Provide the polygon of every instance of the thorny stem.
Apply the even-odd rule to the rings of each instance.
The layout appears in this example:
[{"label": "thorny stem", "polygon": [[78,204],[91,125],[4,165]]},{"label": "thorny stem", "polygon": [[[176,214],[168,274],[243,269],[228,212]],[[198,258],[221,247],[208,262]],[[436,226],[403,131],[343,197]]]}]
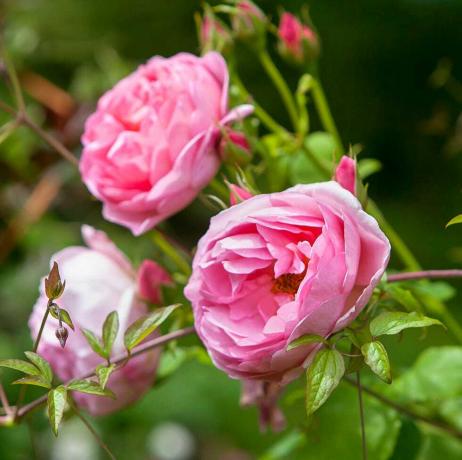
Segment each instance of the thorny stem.
[{"label": "thorny stem", "polygon": [[[177,330],[146,342],[143,344],[138,346],[130,353],[124,353],[111,360],[111,364],[119,364],[123,363],[128,359],[137,356],[160,346],[170,341],[179,339],[179,338],[196,333],[194,327],[188,327],[186,328]],[[17,420],[21,419],[30,412],[47,401],[47,395],[43,395],[43,396],[20,408],[19,407]],[[77,380],[87,379],[95,376],[95,373],[92,371],[77,378]],[[71,382],[70,381],[63,384],[65,385]]]},{"label": "thorny stem", "polygon": [[87,428],[96,440],[101,447],[101,448],[105,450],[108,455],[112,460],[116,460],[116,458],[109,448],[102,439],[93,427],[85,417],[81,413],[71,399],[69,397],[69,403],[71,407],[73,412],[77,415]]},{"label": "thorny stem", "polygon": [[[379,393],[363,385],[362,386],[362,391],[380,402],[409,417],[440,429],[455,437],[462,439],[462,431],[457,429],[443,421],[437,420],[431,418],[417,413],[391,400]],[[345,375],[344,381],[356,387],[358,386],[357,380]]]},{"label": "thorny stem", "polygon": [[362,456],[363,460],[367,460],[368,456],[367,445],[365,425],[365,418],[363,401],[362,392],[362,387],[360,378],[360,374],[359,370],[356,374],[356,381],[358,392],[359,411],[360,419],[361,432],[362,452]]}]

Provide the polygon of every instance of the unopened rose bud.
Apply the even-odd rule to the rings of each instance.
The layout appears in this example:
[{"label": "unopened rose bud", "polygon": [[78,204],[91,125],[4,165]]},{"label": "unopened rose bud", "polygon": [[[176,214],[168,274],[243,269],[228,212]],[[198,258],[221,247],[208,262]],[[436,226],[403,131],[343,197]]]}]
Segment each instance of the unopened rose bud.
[{"label": "unopened rose bud", "polygon": [[228,130],[222,137],[219,147],[219,151],[221,156],[224,160],[236,163],[240,165],[248,163],[251,157],[251,147],[244,133],[238,131]]},{"label": "unopened rose bud", "polygon": [[62,282],[60,276],[58,266],[55,261],[52,268],[49,273],[48,278],[45,278],[45,291],[48,299],[52,300],[56,299],[60,297],[64,291],[65,286],[65,282]]},{"label": "unopened rose bud", "polygon": [[254,196],[250,191],[244,188],[234,184],[227,182],[227,185],[230,191],[230,197],[229,199],[232,206],[236,204],[246,200]]},{"label": "unopened rose bud", "polygon": [[68,329],[63,326],[61,326],[56,329],[55,334],[62,348],[64,348],[66,344],[66,342],[68,338]]},{"label": "unopened rose bud", "polygon": [[238,0],[236,3],[236,11],[231,18],[232,27],[235,34],[238,38],[252,42],[255,46],[263,48],[265,45],[267,19],[263,11],[259,8],[250,0]]},{"label": "unopened rose bud", "polygon": [[354,195],[358,194],[357,193],[357,169],[356,160],[347,156],[343,156],[340,161],[336,169],[334,179],[336,181],[344,188],[349,191]]},{"label": "unopened rose bud", "polygon": [[199,34],[199,40],[202,53],[206,53],[210,51],[217,51],[225,55],[231,49],[233,41],[231,34],[231,32],[227,26],[214,15],[210,8],[207,8],[201,21],[199,18],[198,30]]},{"label": "unopened rose bud", "polygon": [[311,27],[302,23],[298,18],[290,13],[286,12],[282,14],[278,30],[279,41],[278,48],[282,57],[291,62],[299,65],[310,63],[318,57],[320,50],[319,40],[318,37]]}]

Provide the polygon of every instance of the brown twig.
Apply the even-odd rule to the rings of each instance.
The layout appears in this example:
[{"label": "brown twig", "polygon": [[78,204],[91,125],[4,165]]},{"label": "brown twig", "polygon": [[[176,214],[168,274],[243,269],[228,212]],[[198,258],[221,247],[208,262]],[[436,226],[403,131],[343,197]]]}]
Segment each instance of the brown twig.
[{"label": "brown twig", "polygon": [[[122,363],[128,359],[137,356],[162,345],[170,341],[195,333],[194,327],[186,327],[188,328],[181,329],[151,340],[135,348],[130,354],[124,353],[111,360],[111,363],[116,364]],[[30,412],[46,402],[47,398],[47,394],[25,405],[18,410],[17,420],[22,418]],[[95,375],[93,371],[88,373],[77,378],[78,380],[94,377]],[[70,381],[65,383],[67,384],[71,382]]]},{"label": "brown twig", "polygon": [[449,269],[447,270],[429,270],[412,272],[408,272],[393,274],[388,275],[387,281],[391,283],[396,282],[411,280],[426,279],[436,279],[453,278],[457,278],[462,277],[462,270],[458,269]]}]

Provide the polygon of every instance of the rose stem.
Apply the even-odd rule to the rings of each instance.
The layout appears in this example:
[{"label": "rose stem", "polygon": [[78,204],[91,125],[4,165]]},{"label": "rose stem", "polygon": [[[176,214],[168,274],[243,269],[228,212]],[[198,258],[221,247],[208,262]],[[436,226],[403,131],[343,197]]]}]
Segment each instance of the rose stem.
[{"label": "rose stem", "polygon": [[410,280],[427,279],[455,278],[462,277],[462,270],[458,269],[449,269],[447,270],[430,270],[410,272],[401,273],[388,275],[387,280],[390,283]]},{"label": "rose stem", "polygon": [[367,447],[366,435],[365,424],[365,419],[363,402],[362,391],[362,387],[360,378],[360,374],[359,370],[356,374],[356,381],[358,392],[359,411],[360,419],[361,433],[362,455],[363,460],[367,460],[368,456]]}]

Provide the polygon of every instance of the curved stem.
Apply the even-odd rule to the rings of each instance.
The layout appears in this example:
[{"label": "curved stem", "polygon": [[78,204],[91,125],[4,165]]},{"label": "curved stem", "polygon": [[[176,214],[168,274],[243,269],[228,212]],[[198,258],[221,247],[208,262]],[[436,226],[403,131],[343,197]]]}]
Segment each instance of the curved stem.
[{"label": "curved stem", "polygon": [[291,120],[295,130],[297,130],[299,122],[297,110],[292,93],[287,84],[266,50],[262,50],[258,55],[261,63],[280,94]]},{"label": "curved stem", "polygon": [[[112,364],[120,364],[124,362],[128,359],[144,353],[162,345],[170,341],[178,339],[185,336],[196,333],[194,327],[189,327],[187,328],[181,329],[151,340],[144,343],[135,348],[131,353],[124,353],[111,360]],[[30,412],[43,404],[47,401],[47,396],[46,394],[29,403],[18,409],[17,420],[21,419]],[[93,371],[76,378],[79,380],[86,379],[96,376]],[[63,384],[65,385],[71,382],[70,381]],[[105,361],[99,364],[106,364]]]},{"label": "curved stem", "polygon": [[391,283],[394,282],[398,282],[410,280],[429,279],[459,278],[462,277],[462,269],[449,269],[447,270],[427,270],[411,272],[407,272],[388,275],[387,281]]},{"label": "curved stem", "polygon": [[[443,421],[437,420],[431,418],[417,413],[391,400],[377,392],[363,385],[361,390],[384,404],[409,417],[440,429],[455,437],[462,439],[462,431],[457,429]],[[349,376],[345,376],[343,380],[356,387],[358,386],[357,381]]]},{"label": "curved stem", "polygon": [[158,230],[154,229],[152,232],[152,238],[154,242],[158,247],[162,251],[166,254],[183,274],[188,277],[191,275],[191,267],[183,258],[179,253],[179,250],[173,246],[167,238]]}]

